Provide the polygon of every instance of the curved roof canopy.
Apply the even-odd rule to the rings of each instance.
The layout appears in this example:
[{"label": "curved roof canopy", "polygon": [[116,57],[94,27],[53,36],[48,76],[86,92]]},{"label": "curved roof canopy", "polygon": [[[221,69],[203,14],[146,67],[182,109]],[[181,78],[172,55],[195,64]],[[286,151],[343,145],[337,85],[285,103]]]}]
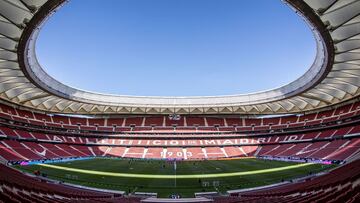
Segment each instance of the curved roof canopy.
[{"label": "curved roof canopy", "polygon": [[315,62],[304,75],[296,80],[282,87],[262,92],[240,95],[201,97],[157,97],[109,95],[84,91],[67,86],[48,75],[40,66],[35,55],[35,48],[36,40],[42,26],[51,15],[64,4],[65,0],[0,0],[0,98],[19,105],[48,112],[61,113],[88,114],[114,113],[119,114],[160,114],[176,113],[183,114],[214,114],[219,113],[260,114],[293,113],[314,110],[348,100],[358,96],[360,85],[360,0],[290,0],[284,1],[307,22],[312,29],[317,43],[317,52]]}]

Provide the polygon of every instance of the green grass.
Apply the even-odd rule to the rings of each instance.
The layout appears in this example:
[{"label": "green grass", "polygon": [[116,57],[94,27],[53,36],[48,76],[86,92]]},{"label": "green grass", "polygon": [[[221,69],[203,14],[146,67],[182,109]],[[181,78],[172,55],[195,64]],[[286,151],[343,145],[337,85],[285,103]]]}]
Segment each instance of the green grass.
[{"label": "green grass", "polygon": [[19,169],[28,172],[39,170],[50,178],[76,184],[92,187],[132,192],[136,191],[143,192],[157,192],[160,197],[167,197],[171,194],[176,193],[180,194],[184,197],[192,197],[194,192],[211,191],[215,191],[224,192],[231,189],[247,188],[271,184],[285,180],[301,177],[310,173],[314,173],[329,169],[334,165],[306,164],[290,162],[274,161],[255,159],[222,160],[200,161],[189,161],[177,162],[176,176],[175,174],[174,165],[165,161],[143,160],[126,160],[116,159],[96,158],[96,159],[76,161],[61,163],[40,165],[16,166]]}]

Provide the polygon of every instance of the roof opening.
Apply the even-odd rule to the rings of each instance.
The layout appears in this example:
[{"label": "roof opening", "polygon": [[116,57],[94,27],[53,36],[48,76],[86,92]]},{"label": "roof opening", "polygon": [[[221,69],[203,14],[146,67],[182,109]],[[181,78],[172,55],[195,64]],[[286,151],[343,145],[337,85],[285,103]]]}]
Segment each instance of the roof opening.
[{"label": "roof opening", "polygon": [[42,29],[37,44],[37,55],[43,68],[52,76],[65,84],[78,88],[96,92],[127,95],[162,96],[196,96],[241,94],[255,92],[275,88],[286,84],[298,78],[312,65],[316,52],[316,45],[311,31],[303,20],[287,6],[279,1],[230,0],[226,1],[217,0],[179,1],[156,0],[152,1],[140,0],[109,0],[105,3],[100,0],[90,0],[85,4],[81,1],[71,1],[51,18]]}]

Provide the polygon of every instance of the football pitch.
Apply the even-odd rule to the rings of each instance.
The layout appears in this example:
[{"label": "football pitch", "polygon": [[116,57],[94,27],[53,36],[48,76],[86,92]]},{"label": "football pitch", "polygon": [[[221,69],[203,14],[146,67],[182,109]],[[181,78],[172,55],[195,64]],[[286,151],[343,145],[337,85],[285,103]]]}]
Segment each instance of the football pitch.
[{"label": "football pitch", "polygon": [[167,197],[172,194],[179,194],[183,197],[193,197],[194,192],[198,192],[217,191],[223,193],[232,189],[240,189],[261,186],[301,177],[309,174],[327,170],[335,166],[333,165],[326,165],[265,160],[252,158],[245,159],[225,160],[185,161],[181,161],[173,162],[157,160],[131,160],[108,158],[95,158],[95,159],[71,161],[67,162],[50,164],[43,164],[23,166],[15,166],[19,169],[31,173],[38,170],[49,178],[75,184],[98,188],[124,191],[128,193],[139,192],[157,192],[159,197]]}]

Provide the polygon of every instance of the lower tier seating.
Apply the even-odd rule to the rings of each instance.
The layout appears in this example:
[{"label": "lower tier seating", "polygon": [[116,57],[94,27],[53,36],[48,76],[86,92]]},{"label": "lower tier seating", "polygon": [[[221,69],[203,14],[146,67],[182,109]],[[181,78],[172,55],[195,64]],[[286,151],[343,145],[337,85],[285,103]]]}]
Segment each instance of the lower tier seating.
[{"label": "lower tier seating", "polygon": [[290,183],[280,186],[259,190],[244,192],[231,192],[232,198],[218,198],[216,202],[251,202],[255,203],[260,202],[277,202],[289,203],[312,202],[334,203],[341,202],[351,203],[360,202],[360,160],[357,160],[332,171],[328,174],[307,180],[304,182],[294,183]]},{"label": "lower tier seating", "polygon": [[298,143],[271,145],[266,145],[262,146],[257,155],[260,156],[283,157],[311,158],[317,159],[330,160],[344,160],[357,154],[360,153],[360,138],[350,139],[327,141],[312,142],[302,143]]},{"label": "lower tier seating", "polygon": [[109,203],[114,202],[137,202],[140,200],[136,198],[126,198],[119,194],[110,193],[77,188],[61,184],[50,183],[38,178],[29,176],[8,167],[0,163],[0,202],[7,203],[46,203],[51,202],[56,203],[89,202],[89,203],[96,202],[105,202]]},{"label": "lower tier seating", "polygon": [[276,157],[309,158],[323,160],[334,160],[343,161],[360,153],[360,137],[356,138],[325,141],[295,143],[279,143],[262,145],[242,146],[224,146],[184,147],[165,147],[151,146],[147,147],[135,146],[118,146],[96,145],[83,145],[68,143],[54,143],[36,142],[13,140],[4,139],[0,140],[0,159],[11,161],[54,159],[62,158],[75,157],[102,156],[108,156],[130,158],[174,159],[182,159],[186,160],[199,159],[213,159],[235,157],[250,157],[254,156],[267,157],[265,156]]},{"label": "lower tier seating", "polygon": [[253,156],[258,148],[258,146],[226,147],[178,147],[164,148],[166,147],[139,147],[95,146],[78,145],[58,144],[27,142],[21,142],[13,140],[0,140],[0,158],[11,161],[22,161],[35,160],[50,159],[74,157],[101,156],[109,156],[129,158],[142,158],[165,159],[182,159],[186,160],[197,159],[210,159],[234,157],[248,157]]},{"label": "lower tier seating", "polygon": [[[259,202],[278,202],[289,203],[314,202],[335,203],[340,202],[355,203],[360,201],[360,160],[355,160],[324,175],[313,178],[309,178],[305,181],[294,183],[286,183],[280,186],[269,188],[244,192],[238,192],[234,191],[230,192],[231,197],[223,197],[215,198],[213,202],[251,202],[255,203]],[[89,203],[104,202],[108,203],[117,202],[140,202],[140,198],[128,197],[124,197],[120,194],[116,194],[108,192],[103,192],[77,188],[62,184],[48,182],[43,179],[27,175],[1,164],[0,165],[0,203],[44,203],[49,202],[60,203],[85,202]]]}]

